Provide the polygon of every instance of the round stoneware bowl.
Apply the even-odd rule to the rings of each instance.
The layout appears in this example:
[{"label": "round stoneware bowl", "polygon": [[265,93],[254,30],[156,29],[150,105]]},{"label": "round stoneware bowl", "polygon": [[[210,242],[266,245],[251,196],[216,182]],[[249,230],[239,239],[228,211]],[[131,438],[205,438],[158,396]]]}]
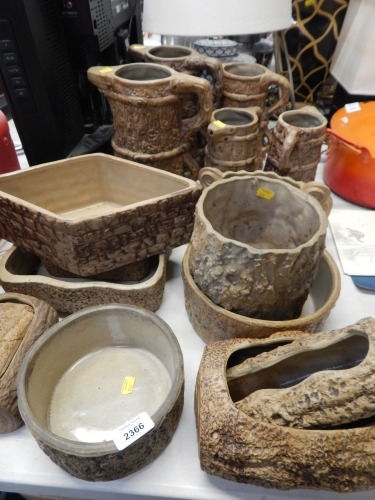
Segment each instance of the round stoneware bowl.
[{"label": "round stoneware bowl", "polygon": [[202,292],[218,305],[233,312],[255,318],[275,321],[293,319],[300,316],[303,306],[310,292],[325,245],[326,233],[328,222],[327,216],[322,206],[309,192],[317,187],[315,182],[311,186],[295,184],[284,178],[257,171],[224,179],[214,182],[204,190],[196,205],[194,228],[190,243],[189,267],[194,280]]},{"label": "round stoneware bowl", "polygon": [[73,476],[86,480],[101,481],[117,479],[136,471],[152,461],[163,451],[170,441],[178,424],[183,405],[183,358],[177,339],[167,324],[153,313],[138,307],[114,304],[84,309],[66,318],[47,331],[32,347],[25,358],[20,370],[17,382],[20,412],[25,423],[44,452],[58,465]]},{"label": "round stoneware bowl", "polygon": [[339,296],[341,284],[339,270],[335,262],[327,250],[325,250],[319,264],[317,273],[308,297],[305,303],[300,316],[294,319],[281,321],[262,320],[246,316],[229,311],[216,304],[200,290],[193,278],[189,268],[189,254],[192,249],[188,246],[183,259],[182,270],[185,298],[185,304],[189,319],[195,331],[207,344],[218,340],[234,338],[265,338],[277,332],[292,330],[298,330],[312,333],[318,331],[334,306]]}]

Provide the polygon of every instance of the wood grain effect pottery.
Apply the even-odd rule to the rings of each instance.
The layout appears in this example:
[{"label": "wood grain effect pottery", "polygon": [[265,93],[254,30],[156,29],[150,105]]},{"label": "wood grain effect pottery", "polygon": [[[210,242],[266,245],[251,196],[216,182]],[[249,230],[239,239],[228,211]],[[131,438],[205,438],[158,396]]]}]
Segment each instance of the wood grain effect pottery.
[{"label": "wood grain effect pottery", "polygon": [[339,298],[341,285],[340,272],[332,256],[325,250],[319,263],[318,271],[307,300],[304,305],[301,315],[297,318],[283,321],[275,321],[258,319],[234,313],[219,306],[201,291],[194,281],[189,268],[189,257],[190,247],[188,247],[183,258],[182,273],[184,287],[185,305],[189,319],[195,331],[205,343],[234,338],[265,338],[275,333],[290,330],[298,330],[312,333],[321,330],[326,319]]},{"label": "wood grain effect pottery", "polygon": [[[144,467],[158,457],[171,441],[179,421],[183,405],[184,378],[182,353],[177,340],[169,326],[153,313],[134,306],[116,305],[106,305],[82,310],[64,319],[47,331],[29,351],[20,369],[18,381],[19,406],[22,417],[41,448],[51,459],[65,471],[78,478],[91,481],[107,481],[124,477]],[[116,430],[146,412],[155,426],[127,447],[115,445]],[[162,373],[164,382],[162,392],[156,386],[151,397],[149,386],[157,384]],[[57,410],[62,405],[67,418],[61,419]],[[124,388],[127,378],[133,378],[133,386]],[[144,362],[137,361],[141,354]]]},{"label": "wood grain effect pottery", "polygon": [[87,307],[109,304],[113,303],[135,305],[154,312],[160,307],[163,297],[166,278],[167,256],[163,254],[158,256],[150,257],[150,266],[149,273],[141,281],[121,281],[111,282],[103,280],[95,280],[83,278],[59,278],[52,276],[46,271],[39,258],[34,254],[25,251],[18,247],[13,247],[6,252],[0,260],[0,283],[5,291],[27,294],[45,301],[55,308],[61,314],[71,314]]},{"label": "wood grain effect pottery", "polygon": [[19,368],[28,350],[34,343],[47,329],[58,321],[57,312],[47,303],[36,298],[17,293],[5,293],[0,295],[0,316],[1,320],[0,327],[0,434],[10,432],[18,428],[23,422],[18,407],[17,385],[16,381]]},{"label": "wood grain effect pottery", "polygon": [[278,321],[296,318],[300,315],[313,283],[324,248],[327,225],[327,215],[318,201],[308,193],[320,189],[322,196],[330,197],[330,190],[319,183],[297,184],[292,180],[257,171],[234,175],[214,182],[204,190],[197,204],[189,258],[189,268],[194,280],[202,292],[218,305],[235,313],[255,318]]},{"label": "wood grain effect pottery", "polygon": [[46,259],[65,270],[81,276],[89,276],[109,271],[168,251],[189,241],[193,226],[195,204],[201,192],[201,187],[195,181],[147,166],[100,153],[96,153],[40,165],[32,168],[1,176],[0,183],[0,232],[5,239],[26,250]]},{"label": "wood grain effect pottery", "polygon": [[280,114],[274,127],[270,135],[270,145],[264,169],[266,171],[274,171],[282,176],[288,176],[298,181],[308,182],[315,180],[316,170],[321,157],[321,147],[326,137],[327,120],[314,106],[306,106],[296,110],[286,111]]},{"label": "wood grain effect pottery", "polygon": [[[218,106],[222,98],[223,82],[223,72],[222,63],[216,58],[204,56],[194,49],[190,47],[179,45],[163,45],[152,47],[136,44],[129,46],[129,54],[132,59],[137,62],[149,62],[164,65],[170,67],[176,71],[186,73],[197,77],[208,76],[211,81],[212,94],[214,107]],[[187,116],[191,115],[191,109],[197,107],[192,103],[187,109]]]},{"label": "wood grain effect pottery", "polygon": [[[244,63],[231,62],[223,64],[223,72],[224,76],[223,87],[223,98],[222,107],[243,107],[258,106],[262,108],[263,112],[261,121],[267,124],[270,117],[288,103],[290,95],[290,85],[287,79],[281,75],[270,70],[266,67],[256,63]],[[279,99],[271,105],[267,105],[267,97],[269,94],[269,89],[271,85],[278,87],[279,91]]]},{"label": "wood grain effect pottery", "polygon": [[261,137],[260,118],[262,111],[260,107],[252,107],[248,108],[223,108],[216,110],[212,113],[211,121],[207,129],[207,145],[205,151],[205,165],[215,167],[222,171],[236,171],[240,170],[253,171],[261,168],[264,154]]},{"label": "wood grain effect pottery", "polygon": [[311,429],[328,428],[332,426],[339,426],[375,417],[375,392],[369,388],[375,387],[375,320],[371,319],[367,328],[347,328],[329,333],[319,333],[301,338],[288,346],[268,354],[264,360],[264,364],[255,366],[250,362],[246,369],[243,365],[241,374],[228,383],[229,390],[237,408],[253,418],[265,422],[297,428]]},{"label": "wood grain effect pottery", "polygon": [[[212,110],[212,97],[210,85],[205,79],[178,72],[164,65],[149,63],[133,63],[111,67],[93,67],[88,70],[88,78],[108,100],[112,111],[114,132],[112,140],[112,146],[117,156],[145,164],[180,175],[196,178],[200,167],[188,152],[191,137],[208,124]],[[197,112],[193,115],[183,119],[183,102],[179,97],[194,94],[197,100]]]},{"label": "wood grain effect pottery", "polygon": [[[206,472],[229,480],[280,489],[301,488],[326,489],[341,492],[350,492],[375,488],[375,434],[374,417],[328,428],[300,429],[253,418],[237,408],[231,396],[232,375],[242,371],[235,366],[238,357],[238,364],[245,364],[253,370],[264,370],[265,377],[273,374],[271,361],[295,344],[288,339],[288,332],[283,332],[280,337],[259,340],[251,339],[230,339],[206,345],[197,377],[195,406],[201,468]],[[352,337],[351,352],[341,348],[337,355],[352,356],[359,354],[356,367],[342,369],[348,374],[345,386],[360,382],[365,394],[371,397],[373,386],[367,386],[365,379],[352,380],[352,372],[360,375],[362,362],[366,349],[361,349],[366,343],[365,339],[374,334],[374,318],[366,318],[346,328],[332,332],[332,334]],[[332,350],[326,358],[323,350],[315,350],[318,369],[322,368],[322,360],[333,361]],[[340,395],[340,382],[337,386],[330,371],[326,378],[331,380],[332,390]],[[313,344],[315,335],[306,335],[295,341],[300,346],[309,338],[308,343]],[[304,371],[304,352],[301,347],[298,364],[293,367]],[[294,373],[285,364],[284,379],[292,381]],[[332,342],[331,333],[326,331],[326,346]],[[373,356],[372,349],[368,344],[368,356]],[[314,391],[325,390],[318,384]],[[306,397],[311,396],[315,398],[314,394],[305,393]],[[339,377],[341,369],[334,371]],[[354,338],[360,340],[357,346]],[[310,374],[307,369],[303,375]],[[289,400],[284,399],[286,406]]]}]

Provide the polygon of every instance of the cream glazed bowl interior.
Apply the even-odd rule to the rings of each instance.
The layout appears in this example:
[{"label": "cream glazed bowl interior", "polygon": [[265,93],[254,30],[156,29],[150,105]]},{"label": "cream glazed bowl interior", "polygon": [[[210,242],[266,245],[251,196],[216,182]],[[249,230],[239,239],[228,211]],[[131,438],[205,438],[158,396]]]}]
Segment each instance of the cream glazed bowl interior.
[{"label": "cream glazed bowl interior", "polygon": [[84,309],[64,319],[47,331],[29,351],[20,369],[17,383],[20,413],[25,423],[44,452],[63,469],[72,475],[81,479],[99,481],[118,479],[138,470],[156,458],[165,448],[172,438],[182,412],[184,378],[182,353],[176,337],[168,325],[152,312],[135,306],[112,304]]}]

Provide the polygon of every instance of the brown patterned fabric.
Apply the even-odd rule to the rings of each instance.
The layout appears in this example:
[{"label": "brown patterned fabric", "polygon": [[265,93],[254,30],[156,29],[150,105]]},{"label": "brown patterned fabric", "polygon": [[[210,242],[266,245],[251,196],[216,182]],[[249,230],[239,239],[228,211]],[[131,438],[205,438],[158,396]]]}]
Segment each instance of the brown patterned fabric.
[{"label": "brown patterned fabric", "polygon": [[349,0],[293,0],[293,16],[295,23],[285,33],[286,44],[291,68],[296,102],[312,102],[316,101],[318,93],[328,77],[330,65],[344,19]]}]

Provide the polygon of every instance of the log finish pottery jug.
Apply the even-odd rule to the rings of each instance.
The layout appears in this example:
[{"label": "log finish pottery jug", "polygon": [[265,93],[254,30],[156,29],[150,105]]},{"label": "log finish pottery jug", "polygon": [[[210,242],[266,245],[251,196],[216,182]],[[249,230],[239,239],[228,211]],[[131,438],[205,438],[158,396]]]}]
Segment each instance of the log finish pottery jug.
[{"label": "log finish pottery jug", "polygon": [[[196,178],[199,168],[189,153],[189,139],[199,130],[209,122],[212,110],[212,98],[210,84],[205,79],[178,72],[165,66],[149,63],[134,63],[111,67],[93,67],[88,69],[88,78],[108,100],[112,111],[114,132],[112,146],[116,155],[126,159],[142,163],[174,173]],[[195,94],[198,103],[196,114],[183,120],[182,102],[180,96],[185,94]]]},{"label": "log finish pottery jug", "polygon": [[202,55],[192,48],[179,45],[164,45],[153,47],[149,47],[137,44],[134,44],[129,47],[129,55],[137,62],[149,62],[167,66],[177,71],[200,77],[207,74],[212,80],[212,85],[213,101],[217,106],[222,96],[223,78],[223,70],[221,62],[217,59]]}]

